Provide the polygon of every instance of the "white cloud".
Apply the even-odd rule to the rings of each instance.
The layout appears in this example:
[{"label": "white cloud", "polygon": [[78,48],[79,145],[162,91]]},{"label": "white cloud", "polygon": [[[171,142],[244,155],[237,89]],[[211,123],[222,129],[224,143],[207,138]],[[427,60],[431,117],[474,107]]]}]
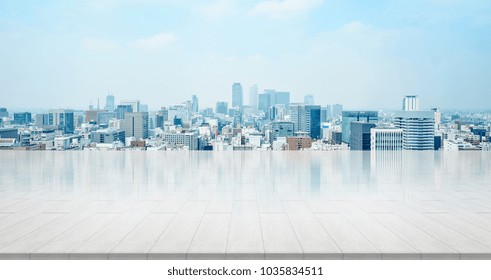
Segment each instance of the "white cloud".
[{"label": "white cloud", "polygon": [[307,12],[316,7],[322,4],[323,0],[264,0],[257,3],[252,12],[254,14],[264,14],[270,17],[275,18],[287,18],[299,13]]},{"label": "white cloud", "polygon": [[237,0],[215,0],[207,4],[202,5],[197,8],[198,12],[208,18],[213,19],[230,16],[237,12]]},{"label": "white cloud", "polygon": [[118,48],[118,44],[112,41],[100,38],[89,37],[82,39],[82,45],[86,48],[93,51],[112,51],[117,49]]},{"label": "white cloud", "polygon": [[133,48],[137,48],[146,50],[150,51],[153,50],[157,50],[168,46],[173,43],[177,40],[176,36],[172,33],[160,33],[151,37],[145,38],[141,38],[135,41],[129,43],[129,46]]}]

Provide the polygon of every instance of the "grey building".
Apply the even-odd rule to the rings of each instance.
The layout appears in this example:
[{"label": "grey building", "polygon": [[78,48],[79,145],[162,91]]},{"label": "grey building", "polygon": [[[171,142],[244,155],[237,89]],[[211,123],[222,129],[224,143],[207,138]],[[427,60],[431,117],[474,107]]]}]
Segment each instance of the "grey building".
[{"label": "grey building", "polygon": [[317,105],[292,104],[290,107],[290,118],[294,125],[294,132],[307,132],[312,139],[321,139],[321,106]]},{"label": "grey building", "polygon": [[192,102],[191,107],[192,113],[198,113],[199,109],[198,103],[198,99],[196,95],[193,95],[192,98]]},{"label": "grey building", "polygon": [[359,122],[351,122],[350,128],[351,132],[350,137],[350,150],[371,150],[371,129],[375,127],[375,123]]},{"label": "grey building", "polygon": [[258,95],[258,109],[263,112],[268,113],[269,108],[279,104],[282,104],[288,110],[290,106],[290,93],[288,92],[280,92],[272,89],[271,89],[264,90],[264,93]]},{"label": "grey building", "polygon": [[110,94],[106,96],[106,101],[105,110],[110,111],[108,112],[113,112],[115,109],[115,96]]},{"label": "grey building", "polygon": [[294,136],[294,123],[292,122],[283,122],[277,121],[279,122],[272,122],[270,126],[271,126],[271,133],[270,142],[276,141],[279,137],[290,137]]},{"label": "grey building", "polygon": [[228,114],[228,103],[226,102],[217,102],[216,105],[216,110],[215,110],[217,114],[221,114],[226,115]]},{"label": "grey building", "polygon": [[239,83],[234,83],[232,86],[232,107],[237,107],[241,109],[242,109],[243,105],[243,92],[242,85]]},{"label": "grey building", "polygon": [[118,105],[116,109],[115,110],[115,114],[116,118],[120,120],[124,120],[125,116],[126,113],[133,112],[133,109],[131,105]]},{"label": "grey building", "polygon": [[69,134],[73,133],[75,129],[74,120],[74,112],[73,110],[63,109],[59,109],[57,110],[50,110],[48,114],[48,125],[58,127],[58,129],[63,130],[64,134]]},{"label": "grey building", "polygon": [[350,143],[351,123],[354,122],[378,123],[378,112],[374,111],[342,111],[342,139],[344,143]]},{"label": "grey building", "polygon": [[97,130],[99,131],[92,132],[90,136],[91,136],[91,141],[95,143],[112,143],[118,141],[122,142],[123,144],[125,141],[125,131],[123,130]]},{"label": "grey building", "polygon": [[147,112],[130,112],[125,114],[125,118],[123,122],[123,128],[125,132],[125,137],[134,137],[140,139],[147,139],[149,134],[148,127],[149,116]]},{"label": "grey building", "polygon": [[109,120],[116,118],[116,113],[114,112],[110,112],[102,111],[97,114],[97,123],[100,124],[109,124]]},{"label": "grey building", "polygon": [[189,150],[198,150],[199,148],[198,137],[198,132],[196,131],[188,131],[184,132],[164,132],[163,137],[164,141],[170,145],[173,146],[185,146],[189,148]]}]

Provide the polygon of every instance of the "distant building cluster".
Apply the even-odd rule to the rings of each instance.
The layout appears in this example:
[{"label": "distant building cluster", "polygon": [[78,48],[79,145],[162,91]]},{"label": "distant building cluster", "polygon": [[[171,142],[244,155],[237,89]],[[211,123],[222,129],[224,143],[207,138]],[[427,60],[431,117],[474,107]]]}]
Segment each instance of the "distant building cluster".
[{"label": "distant building cluster", "polygon": [[31,150],[199,150],[207,151],[292,150],[316,150],[320,151],[339,150],[379,151],[432,150],[458,151],[473,150],[490,151],[491,112],[443,112],[436,108],[421,111],[419,97],[415,95],[403,96],[401,111],[345,110],[341,104],[317,105],[312,94],[306,94],[302,103],[291,103],[290,92],[264,88],[261,94],[257,85],[249,88],[248,104],[244,104],[244,89],[240,83],[233,83],[231,90],[231,102],[217,101],[214,108],[199,108],[198,95],[192,95],[191,99],[181,103],[162,106],[156,111],[149,111],[149,107],[138,100],[121,100],[118,104],[114,95],[107,95],[104,108],[89,106],[88,110],[54,109],[43,112],[10,112],[5,108],[0,108],[0,149]]}]

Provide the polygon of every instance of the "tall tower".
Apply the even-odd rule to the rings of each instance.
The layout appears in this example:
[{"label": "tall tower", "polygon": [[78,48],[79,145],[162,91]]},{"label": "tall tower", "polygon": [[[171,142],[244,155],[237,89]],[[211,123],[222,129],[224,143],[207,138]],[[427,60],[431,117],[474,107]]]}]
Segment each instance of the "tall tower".
[{"label": "tall tower", "polygon": [[314,96],[311,94],[307,95],[305,95],[304,98],[304,104],[307,105],[313,105],[315,104],[314,100]]},{"label": "tall tower", "polygon": [[198,113],[199,109],[198,104],[198,99],[196,95],[193,95],[192,98],[192,105],[191,103],[192,108],[191,108],[193,113]]},{"label": "tall tower", "polygon": [[255,112],[258,108],[258,87],[259,86],[255,85],[251,87],[250,86],[249,93],[249,104]]},{"label": "tall tower", "polygon": [[109,93],[106,97],[106,104],[104,108],[106,110],[110,112],[113,112],[115,109],[115,100],[114,95],[110,94]]},{"label": "tall tower", "polygon": [[232,86],[232,107],[239,107],[241,110],[243,107],[243,94],[242,85],[239,83],[234,83]]},{"label": "tall tower", "polygon": [[405,111],[418,111],[420,110],[419,105],[419,99],[418,95],[406,95],[408,96],[404,96],[403,101],[402,110]]}]

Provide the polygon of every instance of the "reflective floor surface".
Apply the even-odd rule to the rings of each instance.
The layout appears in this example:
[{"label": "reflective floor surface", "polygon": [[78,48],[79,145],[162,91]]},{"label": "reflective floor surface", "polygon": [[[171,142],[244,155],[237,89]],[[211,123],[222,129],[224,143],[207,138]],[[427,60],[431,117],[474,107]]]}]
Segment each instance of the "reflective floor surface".
[{"label": "reflective floor surface", "polygon": [[405,152],[371,153],[342,151],[332,152],[152,152],[148,151],[106,152],[84,151],[42,152],[0,151],[0,259],[491,259],[491,152]]}]

